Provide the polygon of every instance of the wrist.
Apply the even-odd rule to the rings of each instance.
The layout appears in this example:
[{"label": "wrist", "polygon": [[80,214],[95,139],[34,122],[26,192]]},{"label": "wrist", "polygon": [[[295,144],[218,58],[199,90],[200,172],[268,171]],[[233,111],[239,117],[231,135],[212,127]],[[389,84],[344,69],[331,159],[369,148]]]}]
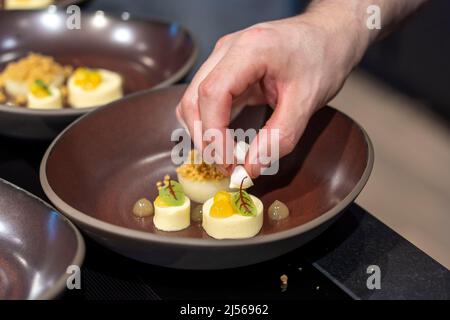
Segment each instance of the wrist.
[{"label": "wrist", "polygon": [[345,65],[349,72],[358,64],[368,47],[376,36],[374,31],[366,27],[367,12],[365,1],[357,0],[358,1],[346,0],[317,0],[312,2],[305,13],[300,17],[321,28],[328,34],[336,50],[338,55],[342,57]]}]

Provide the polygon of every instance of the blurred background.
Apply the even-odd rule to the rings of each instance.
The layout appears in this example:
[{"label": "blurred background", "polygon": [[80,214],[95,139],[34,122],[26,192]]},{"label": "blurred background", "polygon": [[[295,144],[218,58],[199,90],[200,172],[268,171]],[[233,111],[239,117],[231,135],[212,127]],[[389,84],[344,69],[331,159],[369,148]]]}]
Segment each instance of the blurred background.
[{"label": "blurred background", "polygon": [[[367,53],[359,68],[352,74],[341,92],[330,104],[350,115],[365,127],[373,141],[376,155],[374,170],[368,184],[356,201],[374,215],[445,266],[450,269],[450,117],[450,0],[433,0],[388,38],[372,47]],[[176,21],[191,30],[199,43],[200,51],[196,66],[190,77],[209,54],[219,36],[244,28],[261,21],[277,19],[297,14],[305,7],[306,1],[290,0],[191,0],[187,1],[171,0],[93,0],[84,5],[83,10],[114,12],[128,11],[131,16]]]}]

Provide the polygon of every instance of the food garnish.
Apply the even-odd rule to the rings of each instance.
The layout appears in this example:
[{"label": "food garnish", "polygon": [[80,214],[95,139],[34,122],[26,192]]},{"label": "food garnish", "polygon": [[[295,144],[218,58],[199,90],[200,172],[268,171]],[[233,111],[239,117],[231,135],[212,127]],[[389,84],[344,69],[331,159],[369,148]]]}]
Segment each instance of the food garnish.
[{"label": "food garnish", "polygon": [[245,183],[245,178],[239,183],[240,189],[234,192],[222,191],[217,192],[213,197],[208,199],[203,205],[203,217],[202,226],[208,235],[216,239],[241,239],[253,237],[259,233],[263,225],[264,211],[264,206],[260,199],[246,192],[243,187]]},{"label": "food garnish", "polygon": [[179,206],[183,204],[185,200],[185,197],[182,186],[176,181],[171,179],[169,175],[165,175],[163,183],[157,181],[157,186],[159,193],[159,195],[155,201],[158,205],[163,207],[168,206]]},{"label": "food garnish", "polygon": [[248,177],[244,177],[241,182],[240,186],[239,191],[236,192],[232,194],[232,203],[237,213],[246,216],[255,216],[256,214],[256,208],[251,197],[250,196],[243,188],[244,181]]},{"label": "food garnish", "polygon": [[225,177],[217,168],[215,165],[208,164],[200,160],[200,156],[196,150],[190,150],[187,161],[176,169],[177,173],[183,177],[188,178],[195,181],[201,181],[214,180],[219,181],[224,179]]},{"label": "food garnish", "polygon": [[74,73],[74,81],[76,85],[82,88],[87,91],[89,91],[93,90],[99,86],[102,81],[102,77],[101,73],[97,70],[81,67],[82,68],[77,68]]},{"label": "food garnish", "polygon": [[229,186],[229,177],[224,176],[218,169],[216,165],[202,162],[201,156],[196,149],[189,151],[189,155],[185,163],[180,166],[176,169],[178,181],[182,186],[187,197],[198,203],[203,203],[214,196],[218,192],[222,190],[229,191],[228,184]]},{"label": "food garnish", "polygon": [[245,216],[256,216],[256,207],[252,199],[248,193],[242,188],[244,181],[247,178],[244,177],[241,182],[240,186],[239,191],[231,193],[230,192],[222,191],[217,192],[214,198],[213,204],[211,208],[210,215],[217,218],[224,218],[229,217],[236,213]]},{"label": "food garnish", "polygon": [[177,181],[171,179],[169,175],[165,175],[163,182],[157,182],[157,186],[159,194],[154,202],[155,214],[153,220],[155,226],[158,230],[165,231],[178,231],[187,228],[190,224],[191,219],[190,214],[190,209],[191,203],[189,197],[184,194],[182,187]]},{"label": "food garnish", "polygon": [[46,83],[51,83],[55,81],[63,80],[64,76],[64,67],[53,60],[53,57],[43,55],[35,53],[29,53],[27,56],[15,62],[9,63],[1,76],[3,85],[9,80],[31,84],[37,80],[40,79]]},{"label": "food garnish", "polygon": [[39,79],[37,80],[36,80],[31,84],[29,89],[31,93],[35,96],[39,98],[47,97],[51,95],[52,94],[49,88],[43,80]]}]

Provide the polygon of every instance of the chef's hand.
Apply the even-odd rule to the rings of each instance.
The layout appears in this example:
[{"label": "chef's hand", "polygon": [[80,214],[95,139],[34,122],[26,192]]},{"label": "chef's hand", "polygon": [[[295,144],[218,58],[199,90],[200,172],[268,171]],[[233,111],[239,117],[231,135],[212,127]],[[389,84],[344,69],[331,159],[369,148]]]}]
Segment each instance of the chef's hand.
[{"label": "chef's hand", "polygon": [[[241,31],[222,37],[217,43],[211,55],[201,67],[191,82],[177,108],[177,117],[186,125],[197,148],[204,146],[200,136],[194,136],[194,122],[202,120],[202,131],[212,128],[219,129],[224,132],[229,125],[232,106],[236,104],[245,104],[249,105],[266,103],[274,109],[273,114],[264,126],[269,136],[272,129],[279,129],[279,151],[281,157],[291,152],[296,145],[313,113],[335,96],[353,67],[358,63],[373,37],[354,11],[343,7],[352,1],[335,0],[337,1],[315,1],[306,13],[293,18],[258,24]],[[252,177],[260,175],[262,167],[258,156],[262,150],[270,150],[270,140],[260,133],[252,142],[245,166]],[[233,165],[223,165],[223,169],[230,171]],[[365,17],[365,9],[360,16]]]}]

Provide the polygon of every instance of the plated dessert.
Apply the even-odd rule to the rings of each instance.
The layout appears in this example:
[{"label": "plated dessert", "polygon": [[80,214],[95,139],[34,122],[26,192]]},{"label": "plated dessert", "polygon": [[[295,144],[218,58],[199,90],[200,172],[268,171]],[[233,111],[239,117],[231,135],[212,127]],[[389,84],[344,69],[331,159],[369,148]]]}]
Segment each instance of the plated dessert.
[{"label": "plated dessert", "polygon": [[77,108],[93,107],[109,103],[122,97],[123,93],[122,77],[117,73],[109,70],[83,67],[75,68],[68,65],[63,66],[55,61],[52,57],[35,53],[31,53],[17,61],[9,63],[0,75],[0,103],[15,106],[27,107],[33,109],[59,109],[68,107]]},{"label": "plated dessert", "polygon": [[[192,151],[188,157],[188,161],[176,169],[178,181],[173,180],[169,175],[165,176],[163,181],[155,182],[159,193],[152,205],[148,199],[138,199],[133,208],[133,213],[136,217],[144,219],[153,216],[153,224],[160,231],[179,231],[187,228],[191,225],[191,221],[199,224],[210,237],[217,239],[242,239],[254,237],[259,233],[263,225],[264,217],[264,205],[258,197],[247,192],[247,188],[251,187],[253,183],[243,166],[236,166],[230,177],[225,177],[215,166],[199,161],[197,151]],[[269,219],[276,221],[288,218],[289,210],[283,202],[277,200],[271,204],[267,213]]]},{"label": "plated dessert", "polygon": [[207,234],[212,237],[218,239],[237,239],[248,238],[256,236],[262,228],[263,222],[263,205],[260,199],[253,195],[248,194],[242,187],[245,179],[244,178],[238,191],[232,192],[220,191],[212,198],[205,202],[203,206],[203,220],[202,225]]},{"label": "plated dessert", "polygon": [[183,189],[179,183],[171,179],[169,175],[165,175],[163,183],[157,181],[158,195],[154,202],[155,212],[153,221],[156,228],[163,231],[178,231],[187,228],[190,224],[190,199],[184,194]]},{"label": "plated dessert", "polygon": [[[263,176],[253,180],[255,185],[245,190],[263,202],[263,225],[256,237],[244,239],[217,240],[208,235],[199,219],[203,218],[202,205],[191,200],[191,219],[189,227],[180,231],[169,232],[157,230],[153,222],[154,215],[136,218],[132,212],[134,203],[145,196],[152,205],[159,193],[154,184],[168,174],[177,181],[176,167],[172,163],[171,151],[176,142],[170,140],[174,128],[180,128],[174,110],[187,88],[183,85],[136,94],[115,104],[89,113],[55,140],[45,154],[40,169],[41,183],[46,195],[69,218],[80,222],[80,227],[101,244],[123,255],[149,264],[173,268],[204,270],[234,268],[269,260],[300,247],[326,230],[361,191],[368,178],[373,162],[373,149],[363,129],[348,116],[330,107],[324,107],[313,116],[298,145],[289,156],[280,159],[279,172],[274,176]],[[244,110],[232,124],[231,128],[261,128],[272,110],[267,106],[256,106]],[[290,212],[288,217],[280,220],[270,219],[268,209],[277,200],[286,204]],[[273,207],[275,213],[280,214],[282,207],[277,201]],[[125,156],[126,161],[110,161],[119,155]],[[107,130],[116,125],[120,116],[120,130]],[[99,188],[92,188],[94,183]]]},{"label": "plated dessert", "polygon": [[185,163],[176,169],[178,181],[179,181],[183,188],[185,193],[194,201],[199,203],[203,203],[213,196],[218,192],[222,190],[229,190],[230,178],[225,176],[218,170],[216,166],[204,163],[200,158],[199,153],[195,150],[191,150]]}]

